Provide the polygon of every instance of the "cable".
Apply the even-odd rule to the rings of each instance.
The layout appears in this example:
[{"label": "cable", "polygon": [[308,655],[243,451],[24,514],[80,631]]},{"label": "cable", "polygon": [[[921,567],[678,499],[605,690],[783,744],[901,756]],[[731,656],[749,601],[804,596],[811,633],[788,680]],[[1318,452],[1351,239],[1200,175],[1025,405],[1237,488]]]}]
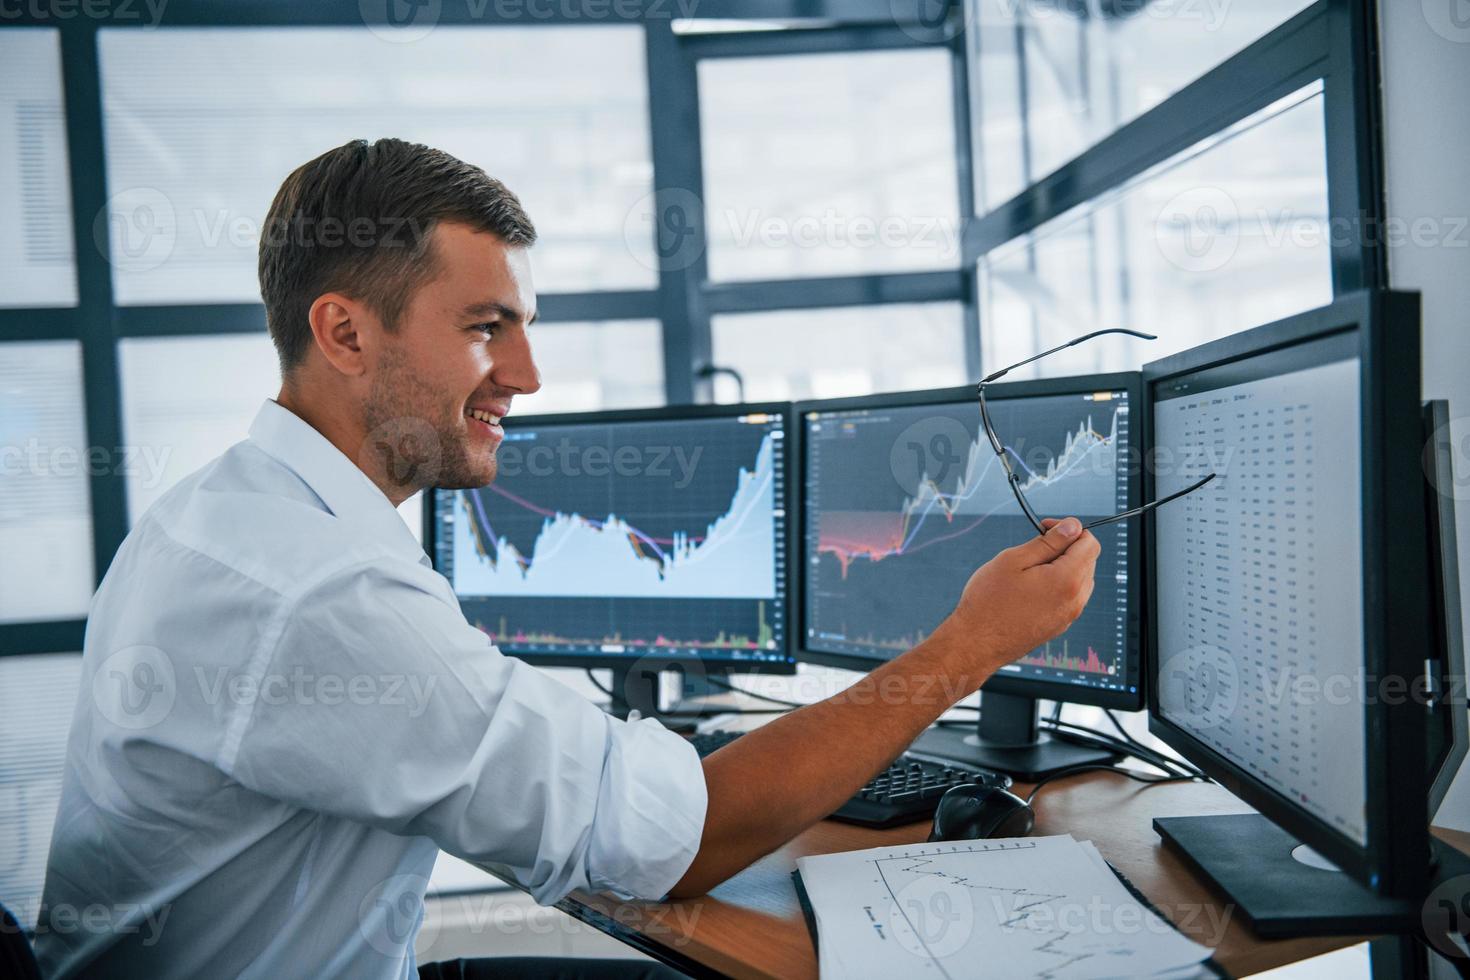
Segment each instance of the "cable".
[{"label": "cable", "polygon": [[1197,779],[1205,778],[1203,773],[1181,764],[1148,747],[1132,741],[1127,742],[1085,726],[1063,721],[1048,728],[1053,736],[1064,740],[1130,756],[1170,774]]},{"label": "cable", "polygon": [[1025,802],[1030,805],[1043,787],[1059,779],[1092,771],[1108,771],[1148,785],[1184,781],[1191,781],[1195,777],[1182,775],[1154,776],[1112,765],[1102,764],[1087,764],[1066,768],[1050,775],[1037,782],[1028,795]]},{"label": "cable", "polygon": [[729,377],[734,381],[737,387],[737,397],[740,402],[745,402],[745,385],[743,375],[737,370],[727,366],[705,363],[696,370],[696,376],[702,378],[711,378],[721,375]]},{"label": "cable", "polygon": [[705,716],[713,718],[725,715],[750,715],[783,714],[791,709],[782,707],[762,708],[728,708],[720,706],[711,706]]},{"label": "cable", "polygon": [[592,668],[586,668],[585,672],[590,682],[602,693],[612,699],[616,699],[613,691],[603,685],[595,676]]},{"label": "cable", "polygon": [[[784,713],[788,708],[741,708],[717,706],[712,706],[713,710],[707,713],[709,717],[715,717],[721,715],[769,714]],[[613,692],[598,681],[591,668],[587,668],[586,673],[589,681],[602,693],[610,698],[615,698]],[[760,697],[752,694],[751,697]],[[739,693],[751,693],[742,691]]]},{"label": "cable", "polygon": [[[1172,775],[1208,781],[1208,777],[1195,767],[1171,758],[1129,737],[1114,718],[1110,718],[1126,738],[1120,738],[1099,730],[1057,718],[1058,712],[1054,709],[1049,717],[1041,719],[1038,727],[1052,736],[1066,741],[1132,757]],[[967,719],[954,719],[942,718],[936,723],[939,728],[973,727],[974,723]],[[969,705],[955,705],[960,708],[975,708]]]},{"label": "cable", "polygon": [[1060,721],[1047,726],[1047,730],[1055,737],[1078,744],[1101,748],[1120,754],[1133,757],[1175,774],[1183,774],[1166,764],[1165,759],[1146,747],[1129,743],[1107,734],[1088,727],[1064,721]]},{"label": "cable", "polygon": [[707,676],[703,679],[708,683],[732,692],[788,708],[797,708],[806,707],[806,704],[779,699],[747,690],[712,676]]},{"label": "cable", "polygon": [[1103,709],[1109,720],[1122,737],[1118,738],[1090,727],[1072,722],[1057,720],[1053,724],[1090,737],[1105,743],[1123,754],[1132,756],[1171,773],[1186,774],[1201,779],[1208,779],[1203,772],[1190,764],[1170,757],[1157,750],[1145,745],[1129,734],[1109,709]]},{"label": "cable", "polygon": [[1117,731],[1128,744],[1152,753],[1156,756],[1167,761],[1178,770],[1192,774],[1202,779],[1207,778],[1203,771],[1188,762],[1172,758],[1157,750],[1143,744],[1135,737],[1128,733],[1121,723],[1113,713],[1112,709],[1104,708],[1104,713]]}]

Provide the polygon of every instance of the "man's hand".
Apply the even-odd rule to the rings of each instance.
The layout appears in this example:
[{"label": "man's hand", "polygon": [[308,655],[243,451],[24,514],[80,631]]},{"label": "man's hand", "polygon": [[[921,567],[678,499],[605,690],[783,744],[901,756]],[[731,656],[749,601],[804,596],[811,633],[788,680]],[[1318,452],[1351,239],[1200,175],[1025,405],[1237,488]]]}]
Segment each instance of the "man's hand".
[{"label": "man's hand", "polygon": [[670,893],[677,898],[700,894],[833,811],[875,773],[882,769],[956,700],[974,691],[996,670],[1065,630],[1078,616],[1091,593],[1099,542],[1071,519],[1046,522],[1047,534],[1002,552],[972,575],[954,612],[919,646],[871,671],[844,692],[781,717],[712,754],[703,761],[709,804],[701,847],[690,868]]},{"label": "man's hand", "polygon": [[1063,632],[1080,614],[1092,592],[1096,560],[1100,550],[1099,541],[1074,518],[1043,521],[1048,533],[999,553],[971,576],[953,613],[937,632],[946,632],[956,648],[973,650],[980,660],[972,665],[976,673],[989,674]]}]

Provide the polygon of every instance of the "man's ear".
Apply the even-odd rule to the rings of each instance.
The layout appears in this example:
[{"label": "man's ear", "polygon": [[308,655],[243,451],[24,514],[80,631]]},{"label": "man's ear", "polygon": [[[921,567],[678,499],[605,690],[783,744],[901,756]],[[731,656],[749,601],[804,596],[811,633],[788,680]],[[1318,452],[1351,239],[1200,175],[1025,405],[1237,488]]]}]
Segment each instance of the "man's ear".
[{"label": "man's ear", "polygon": [[338,293],[327,293],[318,297],[309,309],[309,322],[317,347],[332,366],[342,374],[354,377],[362,375],[366,369],[363,347],[363,333],[369,313],[362,304]]}]

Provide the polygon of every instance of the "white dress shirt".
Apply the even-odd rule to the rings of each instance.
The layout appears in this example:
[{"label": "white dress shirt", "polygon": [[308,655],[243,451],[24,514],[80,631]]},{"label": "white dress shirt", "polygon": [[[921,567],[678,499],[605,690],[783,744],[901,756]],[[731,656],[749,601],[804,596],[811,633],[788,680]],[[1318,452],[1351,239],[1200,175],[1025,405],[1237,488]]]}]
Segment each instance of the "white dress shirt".
[{"label": "white dress shirt", "polygon": [[496,650],[463,616],[453,595],[386,496],[320,433],[276,402],[267,401],[244,441],[161,497],[125,539],[93,600],[86,632],[81,691],[69,738],[66,775],[51,848],[36,946],[44,976],[251,977],[410,977],[416,972],[412,942],[422,920],[424,891],[439,848],[518,880],[544,905],[579,887],[644,898],[662,897],[690,866],[701,837],[707,801],[701,766],[691,745],[650,720],[630,724],[611,718],[560,682]]}]

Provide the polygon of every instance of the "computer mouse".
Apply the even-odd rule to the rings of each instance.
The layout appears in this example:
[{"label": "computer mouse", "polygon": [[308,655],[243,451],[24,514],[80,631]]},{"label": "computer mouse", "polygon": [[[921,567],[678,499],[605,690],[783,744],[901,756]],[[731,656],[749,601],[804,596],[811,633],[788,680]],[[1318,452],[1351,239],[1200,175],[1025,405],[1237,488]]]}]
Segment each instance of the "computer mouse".
[{"label": "computer mouse", "polygon": [[1035,813],[1026,801],[1003,788],[980,784],[963,784],[950,788],[940,800],[934,816],[933,830],[928,838],[929,842],[954,841],[1025,836],[1033,829]]}]

